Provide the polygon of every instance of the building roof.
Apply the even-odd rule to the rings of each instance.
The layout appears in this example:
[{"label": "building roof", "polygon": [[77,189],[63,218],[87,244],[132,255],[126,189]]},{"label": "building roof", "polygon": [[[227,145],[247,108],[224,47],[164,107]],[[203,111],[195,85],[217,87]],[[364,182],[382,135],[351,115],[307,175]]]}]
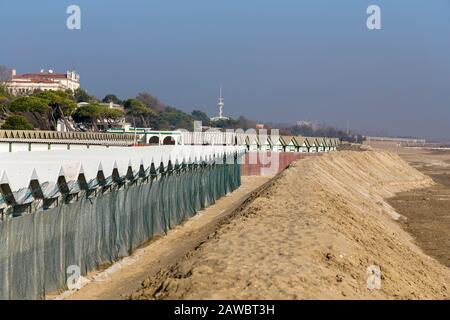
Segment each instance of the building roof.
[{"label": "building roof", "polygon": [[[50,79],[40,78],[35,78],[33,79],[26,79],[30,81],[18,81],[18,83],[23,83],[25,84],[32,83],[51,84],[58,84],[58,82]],[[13,82],[20,79],[13,79],[12,82]]]},{"label": "building roof", "polygon": [[248,144],[252,144],[254,143],[259,144],[259,136],[256,134],[250,134],[246,136],[248,137],[247,138]]},{"label": "building roof", "polygon": [[315,137],[305,137],[310,145],[315,144],[313,145],[318,146],[320,145],[319,138]]},{"label": "building roof", "polygon": [[285,145],[289,145],[289,144],[292,140],[294,143],[294,145],[297,145],[297,143],[295,139],[292,139],[296,137],[292,136],[281,136],[281,138]]},{"label": "building roof", "polygon": [[237,144],[240,145],[246,145],[247,143],[247,135],[243,134],[237,134]]},{"label": "building roof", "polygon": [[309,143],[307,139],[305,138],[307,137],[300,136],[296,136],[295,139],[298,145],[299,146],[303,146],[301,145],[305,144],[309,145]]},{"label": "building roof", "polygon": [[272,141],[271,137],[268,135],[259,135],[258,138],[259,145],[271,145],[273,144]]},{"label": "building roof", "polygon": [[21,74],[13,76],[12,80],[21,79],[37,79],[35,80],[42,79],[63,79],[67,78],[67,75],[65,74],[51,73],[27,73],[25,74]]}]

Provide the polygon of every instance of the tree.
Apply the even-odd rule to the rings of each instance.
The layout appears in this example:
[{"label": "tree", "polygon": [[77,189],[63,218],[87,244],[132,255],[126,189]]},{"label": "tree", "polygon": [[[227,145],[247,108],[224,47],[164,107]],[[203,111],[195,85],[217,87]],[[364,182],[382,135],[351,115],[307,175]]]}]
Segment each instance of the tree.
[{"label": "tree", "polygon": [[237,128],[241,128],[245,130],[252,128],[256,128],[256,122],[245,117],[241,115],[237,120]]},{"label": "tree", "polygon": [[62,118],[65,122],[65,117],[71,115],[77,106],[70,92],[64,91],[38,91],[33,94],[33,96],[45,100],[50,108],[49,109],[48,118],[53,128],[57,128],[57,120]]},{"label": "tree", "polygon": [[10,105],[9,108],[10,111],[15,113],[22,112],[34,112],[38,113],[42,115],[47,113],[50,109],[48,105],[48,100],[33,96],[28,97],[20,97],[13,100]]},{"label": "tree", "polygon": [[7,81],[11,80],[11,70],[6,67],[2,65],[0,65],[0,82]]},{"label": "tree", "polygon": [[105,96],[102,101],[104,103],[109,103],[111,102],[115,104],[121,104],[122,102],[116,95],[112,94],[109,94]]},{"label": "tree", "polygon": [[132,122],[136,125],[136,117],[140,125],[145,127],[149,127],[149,121],[151,118],[156,116],[156,112],[153,110],[147,107],[140,101],[136,99],[129,99],[124,102],[125,110],[127,115],[131,118]]},{"label": "tree", "polygon": [[152,127],[160,129],[172,130],[181,128],[189,130],[193,130],[193,125],[194,117],[178,109],[171,107],[167,106],[164,110],[157,115],[153,120]]},{"label": "tree", "polygon": [[0,83],[0,96],[7,98],[11,98],[12,96],[5,85]]},{"label": "tree", "polygon": [[89,95],[84,89],[80,88],[79,88],[74,91],[73,96],[75,100],[77,103],[84,102],[92,102],[96,100],[96,98]]},{"label": "tree", "polygon": [[78,123],[82,123],[89,124],[91,125],[93,129],[97,130],[97,126],[96,121],[100,118],[101,114],[101,108],[102,107],[97,104],[87,104],[89,105],[82,106],[76,109],[72,115],[73,120]]},{"label": "tree", "polygon": [[102,106],[103,109],[101,113],[102,118],[103,118],[110,124],[124,117],[124,112],[121,110],[117,109],[113,109],[106,107]]},{"label": "tree", "polygon": [[72,115],[72,117],[76,122],[93,123],[101,116],[101,108],[99,105],[95,104],[89,104],[77,108]]},{"label": "tree", "polygon": [[156,97],[147,92],[140,92],[136,98],[136,99],[141,102],[147,107],[159,112],[163,111],[165,109],[165,105]]},{"label": "tree", "polygon": [[82,106],[76,109],[72,116],[75,121],[79,123],[90,123],[95,129],[97,126],[96,124],[97,120],[101,120],[100,122],[104,123],[104,119],[109,124],[123,117],[125,113],[121,110],[117,109],[111,109],[105,106],[97,104],[87,104],[89,105]]},{"label": "tree", "polygon": [[26,118],[20,115],[12,115],[7,118],[5,122],[2,126],[2,129],[9,130],[32,130],[33,126],[28,122]]},{"label": "tree", "polygon": [[197,121],[201,121],[203,126],[209,126],[210,124],[210,119],[207,115],[207,114],[202,111],[198,110],[193,110],[191,114],[193,118]]},{"label": "tree", "polygon": [[12,96],[8,91],[4,85],[0,84],[0,109],[8,108],[12,98]]},{"label": "tree", "polygon": [[69,115],[75,110],[77,106],[74,100],[68,92],[60,91],[41,91],[34,94],[33,96],[46,100],[48,104],[53,110],[55,112],[60,112],[60,116],[64,116]]},{"label": "tree", "polygon": [[9,100],[7,97],[3,96],[0,93],[0,109],[9,108],[10,101]]}]

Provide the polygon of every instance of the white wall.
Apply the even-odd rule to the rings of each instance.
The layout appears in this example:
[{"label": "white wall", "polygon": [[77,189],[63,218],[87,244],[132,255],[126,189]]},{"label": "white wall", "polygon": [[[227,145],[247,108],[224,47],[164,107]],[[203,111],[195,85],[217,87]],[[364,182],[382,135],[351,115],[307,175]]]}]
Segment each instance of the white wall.
[{"label": "white wall", "polygon": [[29,151],[29,147],[28,143],[12,143],[12,152],[18,152]]},{"label": "white wall", "polygon": [[68,148],[66,144],[52,144],[51,146],[51,150],[67,150]]},{"label": "white wall", "polygon": [[7,142],[1,142],[0,145],[0,153],[9,152],[9,143]]},{"label": "white wall", "polygon": [[48,144],[40,143],[34,143],[36,144],[31,144],[31,151],[48,151]]},{"label": "white wall", "polygon": [[155,146],[151,147],[125,147],[105,148],[97,150],[86,149],[82,150],[70,150],[34,152],[21,152],[5,153],[0,156],[0,175],[1,183],[8,183],[13,191],[28,187],[32,174],[41,183],[45,182],[56,183],[59,175],[64,175],[67,181],[75,181],[82,171],[88,181],[95,178],[100,167],[106,176],[110,176],[114,168],[118,169],[120,175],[126,175],[129,165],[136,172],[142,163],[146,169],[153,162],[158,165],[162,160],[166,167],[170,159],[174,164],[177,159],[180,164],[183,160],[190,161],[203,159],[204,161],[210,159],[213,155],[220,156],[224,154],[231,154],[238,151],[243,152],[246,147],[222,146]]}]

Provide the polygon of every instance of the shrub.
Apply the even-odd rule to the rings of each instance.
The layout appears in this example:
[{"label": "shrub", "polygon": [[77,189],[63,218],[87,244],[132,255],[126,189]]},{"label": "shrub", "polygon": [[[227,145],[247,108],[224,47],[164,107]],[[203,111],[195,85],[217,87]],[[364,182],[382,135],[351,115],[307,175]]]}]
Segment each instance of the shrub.
[{"label": "shrub", "polygon": [[28,112],[26,111],[35,112],[40,114],[44,114],[49,110],[48,101],[45,100],[37,97],[31,96],[27,97],[20,97],[12,101],[9,107],[10,111],[15,112]]},{"label": "shrub", "polygon": [[2,129],[9,130],[32,130],[34,126],[30,124],[25,117],[18,115],[12,115],[7,118],[5,122],[2,126]]}]

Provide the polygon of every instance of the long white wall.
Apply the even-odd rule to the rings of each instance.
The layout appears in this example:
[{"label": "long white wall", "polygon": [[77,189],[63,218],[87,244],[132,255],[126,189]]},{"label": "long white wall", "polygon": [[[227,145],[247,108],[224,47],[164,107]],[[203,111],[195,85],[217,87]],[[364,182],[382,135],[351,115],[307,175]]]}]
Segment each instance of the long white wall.
[{"label": "long white wall", "polygon": [[102,170],[105,177],[111,176],[112,172],[116,168],[121,176],[125,176],[129,167],[136,173],[142,164],[147,169],[153,161],[157,167],[162,162],[166,167],[170,159],[174,165],[176,161],[180,163],[184,161],[188,162],[212,160],[213,156],[231,155],[236,152],[244,152],[246,147],[232,146],[152,146],[150,147],[115,147],[101,149],[67,150],[56,150],[52,152],[43,151],[29,152],[17,152],[0,154],[0,184],[9,184],[12,191],[28,188],[31,180],[38,180],[40,184],[47,182],[55,184],[60,176],[64,176],[67,182],[77,180],[82,172],[88,182],[96,178],[98,171]]}]

